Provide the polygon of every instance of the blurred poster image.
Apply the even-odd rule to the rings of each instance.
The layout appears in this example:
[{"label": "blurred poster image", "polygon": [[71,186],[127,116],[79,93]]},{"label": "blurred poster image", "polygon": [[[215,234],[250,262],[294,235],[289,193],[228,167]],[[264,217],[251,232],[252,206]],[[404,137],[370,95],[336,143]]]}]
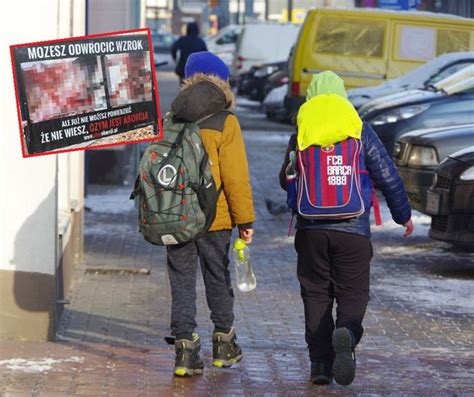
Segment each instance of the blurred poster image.
[{"label": "blurred poster image", "polygon": [[151,42],[148,28],[131,31],[105,34],[11,46],[11,52],[19,118],[21,143],[24,157],[41,154],[57,153],[63,151],[78,150],[161,138],[161,117],[159,109],[156,76],[150,52]]},{"label": "blurred poster image", "polygon": [[152,98],[152,77],[150,67],[149,51],[144,53],[119,54],[109,55],[105,57],[106,69],[108,76],[109,99],[112,106],[119,106],[142,101],[150,101]]},{"label": "blurred poster image", "polygon": [[107,108],[100,57],[92,57],[92,59],[76,58],[25,63],[21,65],[24,83],[29,88],[26,92],[30,120],[35,123],[63,116],[67,116],[105,109]]}]

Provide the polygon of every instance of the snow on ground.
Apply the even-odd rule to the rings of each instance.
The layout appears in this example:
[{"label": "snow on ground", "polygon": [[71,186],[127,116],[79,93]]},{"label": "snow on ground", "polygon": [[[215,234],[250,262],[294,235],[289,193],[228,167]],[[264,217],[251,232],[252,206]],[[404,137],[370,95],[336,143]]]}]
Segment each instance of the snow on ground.
[{"label": "snow on ground", "polygon": [[374,267],[372,273],[376,280],[371,286],[371,290],[377,295],[390,296],[399,301],[403,302],[414,310],[428,316],[438,313],[448,312],[459,314],[474,314],[474,307],[472,303],[472,297],[473,287],[471,273],[474,268],[474,253],[458,250],[450,245],[445,243],[430,239],[428,235],[431,222],[431,217],[414,210],[411,217],[415,227],[414,233],[406,238],[400,237],[405,229],[394,222],[391,218],[390,212],[381,194],[379,198],[383,227],[372,227],[373,236],[378,240],[375,246],[376,257],[373,262]]},{"label": "snow on ground", "polygon": [[[262,113],[258,112],[256,112],[252,113],[246,114],[245,118],[249,120],[266,120],[266,115]],[[240,112],[243,109],[238,106],[237,105],[236,111]]]},{"label": "snow on ground", "polygon": [[[18,358],[7,360],[0,361],[0,367],[4,366],[8,369],[14,371],[20,371],[26,373],[32,373],[43,372],[53,370],[62,370],[54,367],[64,363],[83,363],[85,358],[73,356],[67,359],[60,359],[44,358],[36,360],[18,359]],[[70,370],[71,368],[67,369]]]},{"label": "snow on ground", "polygon": [[[382,226],[378,227],[373,227],[372,230],[373,233],[382,232],[393,231],[399,234],[403,233],[404,228],[393,221],[388,207],[385,202],[383,195],[379,193],[378,196],[380,204],[380,208],[383,224]],[[412,219],[415,228],[412,237],[417,236],[427,236],[431,223],[431,217],[423,214],[415,210],[412,210]]]},{"label": "snow on ground", "polygon": [[262,143],[281,143],[283,148],[287,146],[289,138],[292,133],[291,132],[285,133],[269,133],[266,131],[253,130],[251,133],[244,133],[244,139],[246,143],[253,143],[257,142]]},{"label": "snow on ground", "polygon": [[288,245],[292,250],[292,247],[294,243],[294,237],[295,231],[293,228],[290,236],[286,235],[282,236],[276,236],[274,237],[270,240],[271,244],[272,244],[278,247]]},{"label": "snow on ground", "polygon": [[114,214],[121,214],[133,211],[135,210],[134,201],[129,199],[132,190],[131,186],[118,187],[114,186],[106,190],[102,191],[93,192],[86,197],[85,204],[92,212]]},{"label": "snow on ground", "polygon": [[425,314],[432,312],[448,312],[460,314],[474,315],[474,306],[472,303],[472,279],[460,279],[448,277],[431,277],[426,275],[422,276],[415,272],[409,276],[398,273],[394,275],[387,272],[384,276],[375,283],[372,283],[371,288],[376,294],[391,295],[397,299],[413,305],[416,311],[421,311]]},{"label": "snow on ground", "polygon": [[237,107],[241,107],[239,106],[246,107],[260,107],[261,105],[262,104],[258,101],[253,101],[239,96],[239,97],[236,98],[236,103]]}]

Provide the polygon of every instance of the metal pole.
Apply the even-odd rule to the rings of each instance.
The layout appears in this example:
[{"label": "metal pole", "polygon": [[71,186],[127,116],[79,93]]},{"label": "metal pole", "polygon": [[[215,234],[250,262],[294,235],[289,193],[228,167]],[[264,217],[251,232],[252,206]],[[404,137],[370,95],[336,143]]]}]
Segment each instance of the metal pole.
[{"label": "metal pole", "polygon": [[290,23],[292,22],[293,6],[293,0],[288,0],[287,13],[288,17],[288,22]]},{"label": "metal pole", "polygon": [[254,7],[254,0],[245,0],[245,20],[248,21],[248,19],[252,19],[253,17],[254,11],[253,13]]},{"label": "metal pole", "polygon": [[241,12],[240,5],[240,0],[237,0],[237,22],[236,22],[239,26],[240,22],[240,16]]},{"label": "metal pole", "polygon": [[219,3],[219,8],[220,12],[219,19],[219,29],[228,25],[229,23],[229,0],[221,0]]},{"label": "metal pole", "polygon": [[268,21],[269,17],[269,0],[265,0],[265,21]]}]

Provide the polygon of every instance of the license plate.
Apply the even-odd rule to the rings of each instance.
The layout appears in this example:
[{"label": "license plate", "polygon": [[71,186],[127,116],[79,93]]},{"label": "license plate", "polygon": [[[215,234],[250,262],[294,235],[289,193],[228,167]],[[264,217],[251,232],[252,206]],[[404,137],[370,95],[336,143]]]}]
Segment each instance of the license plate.
[{"label": "license plate", "polygon": [[438,214],[439,210],[440,202],[440,195],[437,193],[433,193],[435,192],[428,191],[427,194],[426,212],[427,212],[434,215]]}]

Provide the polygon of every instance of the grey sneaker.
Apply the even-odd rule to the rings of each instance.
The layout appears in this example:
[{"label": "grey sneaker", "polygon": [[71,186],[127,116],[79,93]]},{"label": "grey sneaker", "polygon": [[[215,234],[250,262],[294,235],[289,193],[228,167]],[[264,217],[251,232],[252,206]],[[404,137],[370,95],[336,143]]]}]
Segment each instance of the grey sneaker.
[{"label": "grey sneaker", "polygon": [[333,370],[334,380],[341,385],[350,385],[354,379],[356,370],[355,345],[352,333],[348,328],[343,327],[341,328],[337,328],[334,332],[332,338],[333,347],[335,352],[335,360],[333,366]]},{"label": "grey sneaker", "polygon": [[175,347],[176,355],[174,373],[175,376],[192,376],[198,374],[202,374],[204,366],[199,354],[201,345],[199,336],[197,334],[193,334],[193,340],[181,339],[175,340]]},{"label": "grey sneaker", "polygon": [[220,332],[215,332],[212,337],[213,343],[213,366],[220,368],[225,367],[225,368],[230,367],[235,364],[241,361],[243,357],[242,352],[236,341],[237,339],[234,328],[232,328],[230,332],[227,334]]}]

